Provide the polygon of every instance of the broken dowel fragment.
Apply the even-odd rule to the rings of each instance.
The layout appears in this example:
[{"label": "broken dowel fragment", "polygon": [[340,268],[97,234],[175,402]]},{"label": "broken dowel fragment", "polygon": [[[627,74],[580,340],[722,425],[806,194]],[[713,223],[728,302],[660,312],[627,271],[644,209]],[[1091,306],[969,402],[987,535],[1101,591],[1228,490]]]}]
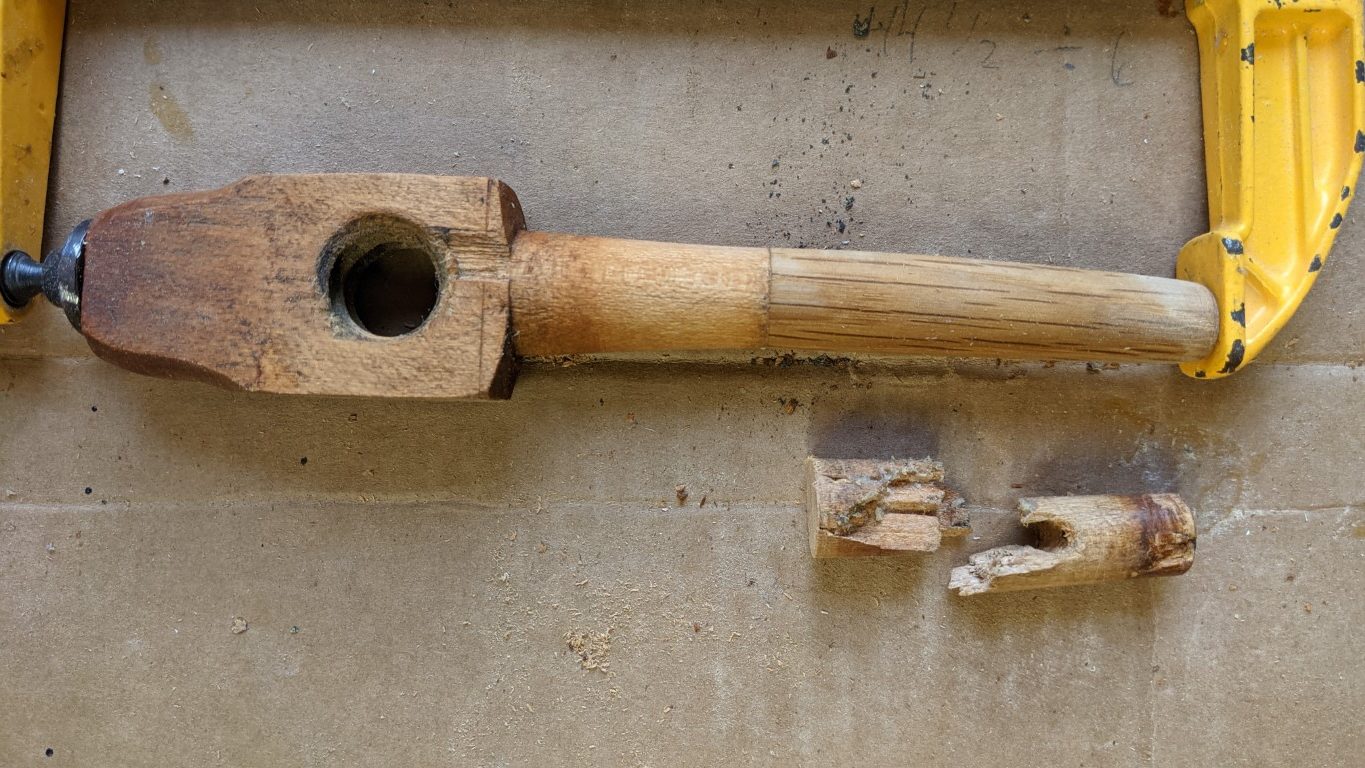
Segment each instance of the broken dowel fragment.
[{"label": "broken dowel fragment", "polygon": [[1027,498],[1018,503],[1022,523],[1038,536],[1035,546],[1005,545],[972,555],[968,565],[952,569],[949,587],[962,595],[1044,588],[1185,573],[1192,566],[1197,532],[1193,513],[1174,493],[1128,496],[1115,495]]},{"label": "broken dowel fragment", "polygon": [[931,460],[836,460],[811,457],[806,462],[807,511],[811,553],[814,558],[860,557],[936,551],[944,535],[955,536],[970,532],[960,498],[942,484],[943,465]]}]

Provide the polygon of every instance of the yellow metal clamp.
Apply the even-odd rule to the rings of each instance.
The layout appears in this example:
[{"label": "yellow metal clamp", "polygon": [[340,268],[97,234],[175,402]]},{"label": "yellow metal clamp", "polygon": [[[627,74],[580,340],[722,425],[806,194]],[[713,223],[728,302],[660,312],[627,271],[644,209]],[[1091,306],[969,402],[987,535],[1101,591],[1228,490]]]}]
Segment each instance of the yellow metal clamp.
[{"label": "yellow metal clamp", "polygon": [[[0,50],[3,56],[0,72],[0,248],[0,255],[17,250],[32,254],[40,254],[64,25],[66,0],[0,0]],[[0,323],[14,322],[24,311],[0,300]]]},{"label": "yellow metal clamp", "polygon": [[1202,379],[1230,375],[1254,359],[1294,313],[1321,270],[1352,195],[1365,149],[1365,63],[1362,59],[1362,5],[1360,0],[1190,0],[1186,7],[1199,39],[1210,232],[1189,242],[1178,255],[1177,277],[1202,283],[1214,293],[1220,309],[1219,338],[1207,358],[1181,365],[1186,374]]}]

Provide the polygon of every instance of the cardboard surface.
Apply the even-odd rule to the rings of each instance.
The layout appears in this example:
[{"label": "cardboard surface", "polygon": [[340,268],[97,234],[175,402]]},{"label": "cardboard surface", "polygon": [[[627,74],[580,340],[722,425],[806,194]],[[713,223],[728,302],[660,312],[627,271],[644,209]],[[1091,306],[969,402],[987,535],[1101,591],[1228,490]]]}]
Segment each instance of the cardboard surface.
[{"label": "cardboard surface", "polygon": [[[1365,402],[1359,377],[1365,326],[1356,296],[1365,242],[1352,215],[1312,296],[1263,360],[1225,382],[1194,382],[1165,367],[874,361],[785,367],[768,352],[709,365],[683,359],[530,366],[509,403],[426,403],[262,397],[134,377],[94,359],[51,307],[0,333],[0,765],[190,765],[837,764],[1169,766],[1348,765],[1365,751],[1360,588]],[[231,3],[72,0],[48,238],[53,245],[81,218],[136,195],[217,186],[252,172],[380,170],[499,175],[517,190],[534,228],[742,245],[793,244],[944,253],[1170,274],[1179,245],[1206,228],[1194,36],[1175,2],[967,2],[864,4],[815,2]],[[1046,593],[953,598],[947,572],[973,552],[1020,536],[1008,513],[979,511],[974,537],[931,556],[873,562],[810,562],[801,525],[801,460],[810,452],[844,456],[935,455],[971,503],[1000,510],[1026,494],[1179,491],[1198,512],[1201,545],[1193,571],[1182,577]]]}]

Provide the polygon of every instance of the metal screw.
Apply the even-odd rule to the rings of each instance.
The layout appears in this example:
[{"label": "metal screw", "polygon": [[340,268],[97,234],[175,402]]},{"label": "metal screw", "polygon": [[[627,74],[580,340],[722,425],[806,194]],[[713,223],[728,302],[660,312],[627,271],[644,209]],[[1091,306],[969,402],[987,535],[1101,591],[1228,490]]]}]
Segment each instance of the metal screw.
[{"label": "metal screw", "polygon": [[38,262],[34,261],[30,255],[22,251],[12,251],[4,256],[3,264],[0,268],[0,292],[5,302],[15,307],[25,306],[35,296],[42,292],[43,266]]},{"label": "metal screw", "polygon": [[90,222],[86,220],[76,227],[60,249],[52,252],[41,262],[35,261],[27,252],[13,251],[6,254],[0,264],[0,298],[13,307],[24,307],[35,296],[41,293],[52,303],[62,309],[73,326],[80,330],[81,289],[83,277],[85,236]]}]

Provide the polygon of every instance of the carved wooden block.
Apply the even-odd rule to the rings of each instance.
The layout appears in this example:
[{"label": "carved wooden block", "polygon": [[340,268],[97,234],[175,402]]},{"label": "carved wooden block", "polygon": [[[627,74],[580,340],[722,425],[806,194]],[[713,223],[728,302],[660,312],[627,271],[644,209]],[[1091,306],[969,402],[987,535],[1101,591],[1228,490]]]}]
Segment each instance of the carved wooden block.
[{"label": "carved wooden block", "polygon": [[502,183],[483,178],[374,174],[332,174],[251,177],[220,190],[145,198],[104,212],[92,222],[86,242],[81,328],[96,353],[128,369],[161,376],[206,380],[236,388],[284,393],[455,398],[499,398],[510,393],[512,370],[509,282],[510,241],[524,223],[515,195]]}]

